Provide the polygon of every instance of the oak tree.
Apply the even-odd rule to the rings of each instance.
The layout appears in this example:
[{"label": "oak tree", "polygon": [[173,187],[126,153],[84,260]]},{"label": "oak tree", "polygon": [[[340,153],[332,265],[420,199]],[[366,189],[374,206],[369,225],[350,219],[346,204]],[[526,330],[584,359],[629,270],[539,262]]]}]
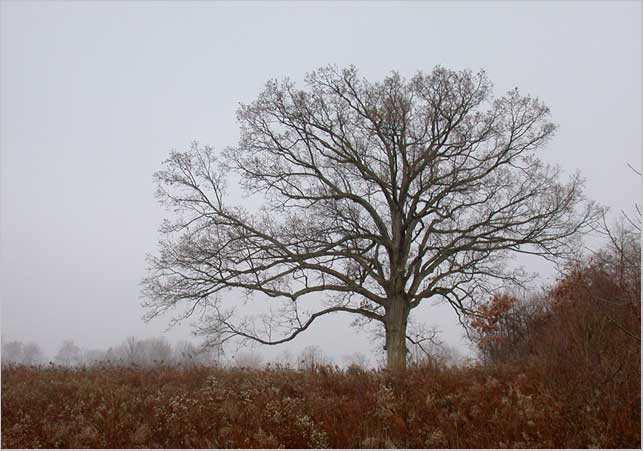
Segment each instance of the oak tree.
[{"label": "oak tree", "polygon": [[[528,253],[552,259],[571,254],[578,236],[598,218],[598,209],[584,198],[578,174],[563,181],[558,167],[543,163],[538,154],[557,129],[549,120],[549,109],[536,98],[522,95],[516,89],[497,99],[492,96],[492,86],[484,72],[454,71],[439,67],[407,79],[394,72],[378,83],[361,78],[355,68],[326,67],[307,74],[303,90],[289,79],[269,81],[255,101],[239,106],[238,117],[241,126],[239,144],[220,153],[194,143],[187,152],[172,152],[156,175],[159,199],[178,214],[162,223],[159,254],[150,257],[150,270],[142,285],[148,319],[181,305],[186,309],[175,320],[186,318],[203,309],[197,328],[217,344],[236,337],[273,345],[291,340],[323,316],[341,311],[383,325],[389,369],[406,367],[407,324],[410,312],[424,301],[437,298],[447,301],[460,316],[475,311],[476,300],[499,285],[523,280],[524,273],[506,264],[512,253]],[[242,293],[281,304],[255,323],[224,307],[224,302],[242,300]],[[235,204],[227,194],[230,185],[243,187],[250,200]],[[323,307],[311,311],[307,298],[323,299]],[[250,208],[258,198],[262,206]]]}]

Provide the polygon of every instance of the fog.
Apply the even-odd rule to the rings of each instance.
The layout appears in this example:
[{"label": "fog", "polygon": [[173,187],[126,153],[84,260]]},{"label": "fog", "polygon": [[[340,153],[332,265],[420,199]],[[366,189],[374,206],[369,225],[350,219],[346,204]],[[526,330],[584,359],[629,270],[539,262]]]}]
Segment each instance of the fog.
[{"label": "fog", "polygon": [[[522,93],[537,96],[549,106],[560,130],[541,156],[544,161],[561,165],[567,175],[579,170],[586,180],[586,195],[611,209],[611,219],[640,201],[640,178],[626,165],[641,168],[641,11],[639,2],[537,3],[306,2],[170,3],[138,2],[1,2],[1,6],[0,115],[1,182],[0,251],[3,340],[36,341],[50,357],[67,338],[88,349],[118,345],[127,337],[166,337],[170,342],[191,337],[188,322],[166,332],[169,317],[143,323],[139,283],[145,274],[145,255],[156,251],[159,223],[168,214],[155,202],[153,176],[171,149],[186,150],[193,139],[221,150],[236,143],[239,134],[235,114],[239,102],[252,102],[268,78],[289,76],[300,83],[307,72],[326,64],[356,65],[365,77],[377,81],[395,69],[406,76],[441,65],[451,69],[486,69],[498,96],[517,85]],[[272,356],[286,349],[296,353],[313,343],[337,360],[356,351],[376,358],[372,336],[349,327],[351,318],[335,316],[322,319],[293,343],[259,351]],[[431,302],[415,318],[441,330],[441,339],[464,353],[470,352],[451,308]],[[534,288],[544,285],[556,272],[549,263],[526,258],[516,262],[542,274]],[[588,246],[595,247],[599,241],[588,236]]]}]

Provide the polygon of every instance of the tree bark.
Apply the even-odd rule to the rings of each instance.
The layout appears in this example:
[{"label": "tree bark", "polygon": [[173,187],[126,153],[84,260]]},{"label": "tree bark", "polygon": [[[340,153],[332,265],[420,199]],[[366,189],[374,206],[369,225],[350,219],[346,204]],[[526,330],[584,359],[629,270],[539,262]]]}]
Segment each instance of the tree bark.
[{"label": "tree bark", "polygon": [[406,332],[408,316],[408,308],[402,299],[396,299],[386,311],[385,320],[386,339],[387,363],[387,368],[393,370],[404,370],[406,367],[406,356],[407,352],[406,343]]}]

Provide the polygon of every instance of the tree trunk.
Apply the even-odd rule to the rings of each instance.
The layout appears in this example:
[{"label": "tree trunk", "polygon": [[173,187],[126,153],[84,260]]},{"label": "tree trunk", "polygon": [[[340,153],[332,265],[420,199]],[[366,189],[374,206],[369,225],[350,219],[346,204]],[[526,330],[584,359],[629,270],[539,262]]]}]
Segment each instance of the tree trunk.
[{"label": "tree trunk", "polygon": [[408,310],[402,299],[392,303],[385,316],[386,343],[387,359],[387,368],[393,370],[402,370],[406,368],[406,357],[407,352],[406,343],[406,332],[408,316]]}]

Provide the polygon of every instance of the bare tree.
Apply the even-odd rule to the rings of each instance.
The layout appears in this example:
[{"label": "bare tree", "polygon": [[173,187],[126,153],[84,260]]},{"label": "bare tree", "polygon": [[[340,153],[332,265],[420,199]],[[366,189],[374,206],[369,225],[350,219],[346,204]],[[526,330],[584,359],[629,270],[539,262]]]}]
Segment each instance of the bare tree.
[{"label": "bare tree", "polygon": [[145,358],[145,351],[143,348],[143,343],[134,336],[128,336],[125,340],[119,349],[125,362],[130,365],[142,365]]},{"label": "bare tree", "polygon": [[[291,340],[324,315],[343,311],[384,325],[388,368],[403,368],[406,364],[406,328],[410,311],[426,300],[438,297],[450,302],[458,316],[475,311],[475,301],[502,283],[524,282],[525,274],[518,269],[509,269],[505,262],[512,253],[529,253],[552,259],[571,254],[579,232],[590,226],[600,212],[584,199],[578,174],[563,182],[558,168],[544,164],[536,155],[556,130],[548,120],[550,110],[536,98],[521,96],[516,89],[494,100],[486,73],[454,72],[437,66],[430,74],[419,73],[407,80],[395,72],[376,84],[360,78],[355,68],[326,67],[306,75],[306,89],[297,89],[290,80],[269,81],[257,100],[238,109],[241,133],[239,145],[219,154],[195,143],[187,153],[172,152],[156,176],[159,199],[177,214],[163,223],[159,255],[150,258],[150,270],[142,285],[147,320],[183,304],[185,308],[178,321],[203,308],[198,330],[219,344],[235,337],[273,345]],[[238,293],[270,298],[271,310],[257,322],[224,306],[223,290],[236,289]],[[245,205],[231,205],[226,196],[227,177],[239,182],[249,196]],[[303,308],[314,294],[322,295],[325,304],[317,310]],[[258,198],[263,207],[252,210],[249,206]],[[275,299],[284,301],[280,307],[271,308]]]},{"label": "bare tree", "polygon": [[260,369],[263,365],[263,359],[262,355],[257,352],[253,351],[244,351],[246,352],[241,352],[236,355],[231,363],[233,367],[251,369]]},{"label": "bare tree", "polygon": [[292,354],[288,349],[283,349],[273,360],[274,364],[278,367],[290,368],[292,364],[293,364],[295,360]]},{"label": "bare tree", "polygon": [[181,341],[177,342],[174,348],[174,355],[173,360],[176,364],[180,365],[189,366],[195,366],[199,363],[198,359],[199,353],[199,349],[192,343],[186,340]]},{"label": "bare tree", "polygon": [[308,369],[313,369],[331,364],[331,361],[328,357],[320,347],[316,345],[309,345],[304,348],[298,357],[298,368],[303,370]]},{"label": "bare tree", "polygon": [[57,363],[64,366],[78,366],[81,362],[81,351],[79,347],[75,344],[73,340],[68,339],[64,341],[55,357],[54,358]]},{"label": "bare tree", "polygon": [[24,353],[23,350],[24,346],[22,342],[17,340],[6,342],[3,339],[2,344],[2,365],[5,366],[17,365],[22,364],[22,361]]},{"label": "bare tree", "polygon": [[[623,216],[635,231],[641,232],[641,209],[639,204],[635,202],[634,207],[637,217],[633,218],[624,211],[621,212]],[[641,176],[641,172],[633,167],[628,163],[627,166],[636,174],[640,177]]]},{"label": "bare tree", "polygon": [[161,337],[159,338],[150,338],[142,340],[143,346],[146,351],[147,358],[149,363],[159,365],[171,365],[173,353],[172,346],[167,342],[165,338]]},{"label": "bare tree", "polygon": [[173,362],[176,364],[180,364],[188,366],[217,366],[220,362],[220,356],[217,348],[198,346],[189,341],[184,340],[179,342],[175,345]]},{"label": "bare tree", "polygon": [[108,362],[107,352],[99,349],[87,349],[82,352],[82,365],[92,367],[110,364],[113,362]]},{"label": "bare tree", "polygon": [[22,362],[23,364],[32,366],[39,365],[43,362],[44,356],[42,351],[39,345],[33,342],[31,342],[26,344],[23,348],[23,355]]},{"label": "bare tree", "polygon": [[356,369],[367,369],[370,363],[369,359],[367,355],[361,352],[356,352],[349,354],[342,357],[346,367]]},{"label": "bare tree", "polygon": [[173,351],[171,346],[163,337],[157,338],[137,339],[134,337],[129,337],[118,350],[123,355],[125,363],[149,367],[157,366],[161,365],[168,366],[173,364]]}]

